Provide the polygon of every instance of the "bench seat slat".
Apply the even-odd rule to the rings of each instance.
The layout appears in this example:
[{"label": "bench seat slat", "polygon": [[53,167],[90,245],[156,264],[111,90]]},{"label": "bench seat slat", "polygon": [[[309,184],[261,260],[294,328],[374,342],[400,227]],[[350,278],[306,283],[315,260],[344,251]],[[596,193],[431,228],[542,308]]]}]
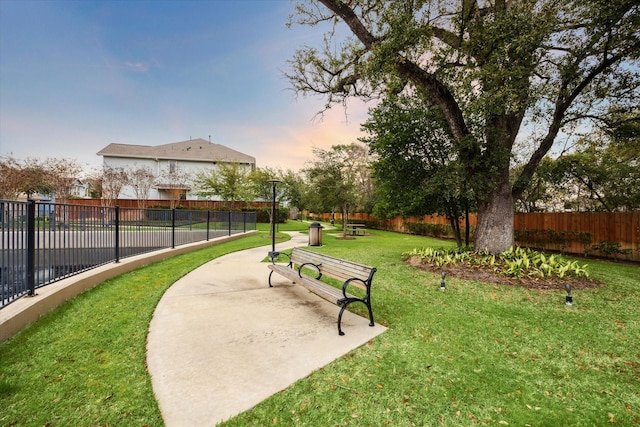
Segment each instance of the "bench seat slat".
[{"label": "bench seat slat", "polygon": [[[297,271],[282,265],[270,265],[269,268],[298,284],[302,285],[310,291],[335,304],[339,304],[339,301],[345,297],[341,290],[330,285],[319,281],[315,279],[306,277],[305,276],[301,277],[298,275]],[[357,298],[353,295],[347,293],[346,298]]]}]

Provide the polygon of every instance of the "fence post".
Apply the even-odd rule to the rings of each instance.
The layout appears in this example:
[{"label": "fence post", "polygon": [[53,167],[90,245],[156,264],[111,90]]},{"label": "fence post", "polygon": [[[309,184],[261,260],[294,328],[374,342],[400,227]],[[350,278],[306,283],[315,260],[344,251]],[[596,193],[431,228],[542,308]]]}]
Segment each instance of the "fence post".
[{"label": "fence post", "polygon": [[247,213],[245,212],[243,212],[243,233],[246,233],[246,217]]},{"label": "fence post", "polygon": [[171,244],[172,249],[175,249],[175,235],[176,229],[175,225],[176,221],[176,210],[175,208],[171,210],[171,219],[172,239],[172,246]]},{"label": "fence post", "polygon": [[118,263],[120,262],[119,256],[120,250],[120,234],[119,230],[120,226],[120,210],[119,206],[115,206],[115,217],[114,221],[115,235],[115,262]]},{"label": "fence post", "polygon": [[231,235],[232,227],[232,212],[230,211],[228,211],[228,233],[229,237]]},{"label": "fence post", "polygon": [[206,233],[206,241],[209,241],[210,237],[210,210],[207,210],[207,214]]},{"label": "fence post", "polygon": [[34,200],[28,200],[27,209],[27,269],[26,273],[28,292],[29,296],[35,296],[35,233],[36,229],[35,222],[35,210],[36,204]]}]

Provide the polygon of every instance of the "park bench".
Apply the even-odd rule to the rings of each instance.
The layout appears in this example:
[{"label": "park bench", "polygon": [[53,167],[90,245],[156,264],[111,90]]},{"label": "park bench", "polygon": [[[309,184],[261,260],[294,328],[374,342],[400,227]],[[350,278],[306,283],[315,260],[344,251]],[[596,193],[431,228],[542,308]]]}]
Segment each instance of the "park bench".
[{"label": "park bench", "polygon": [[[338,335],[344,335],[340,325],[343,313],[348,306],[355,302],[361,302],[367,306],[370,321],[369,326],[374,326],[374,322],[370,299],[371,284],[376,268],[363,265],[296,247],[290,252],[288,265],[274,263],[270,264],[269,286],[272,287],[271,280],[273,273],[277,273],[297,284],[301,285],[311,292],[341,307],[338,317]],[[321,281],[320,277],[329,277],[343,282],[340,289]],[[352,285],[364,290],[364,297],[358,297],[347,292]]]}]

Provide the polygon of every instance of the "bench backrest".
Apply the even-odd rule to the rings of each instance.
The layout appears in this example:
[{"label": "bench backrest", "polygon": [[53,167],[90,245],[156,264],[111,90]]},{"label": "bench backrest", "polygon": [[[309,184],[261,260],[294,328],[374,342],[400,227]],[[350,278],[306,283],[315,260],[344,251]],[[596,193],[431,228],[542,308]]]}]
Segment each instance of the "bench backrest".
[{"label": "bench backrest", "polygon": [[[311,263],[316,265],[320,265],[320,270],[322,274],[330,277],[344,281],[353,278],[357,278],[365,282],[370,286],[372,277],[376,270],[376,268],[333,257],[295,247],[291,254],[291,262],[299,266],[305,263]],[[358,281],[352,281],[353,285],[366,289],[366,286]]]}]

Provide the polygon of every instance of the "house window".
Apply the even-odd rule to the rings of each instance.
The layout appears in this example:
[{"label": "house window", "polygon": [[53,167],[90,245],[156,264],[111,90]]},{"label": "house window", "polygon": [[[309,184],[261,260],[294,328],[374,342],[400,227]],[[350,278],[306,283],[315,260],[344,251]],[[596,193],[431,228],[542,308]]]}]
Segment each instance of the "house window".
[{"label": "house window", "polygon": [[177,162],[172,160],[170,161],[169,162],[169,172],[171,173],[175,173],[176,171],[176,166]]}]

